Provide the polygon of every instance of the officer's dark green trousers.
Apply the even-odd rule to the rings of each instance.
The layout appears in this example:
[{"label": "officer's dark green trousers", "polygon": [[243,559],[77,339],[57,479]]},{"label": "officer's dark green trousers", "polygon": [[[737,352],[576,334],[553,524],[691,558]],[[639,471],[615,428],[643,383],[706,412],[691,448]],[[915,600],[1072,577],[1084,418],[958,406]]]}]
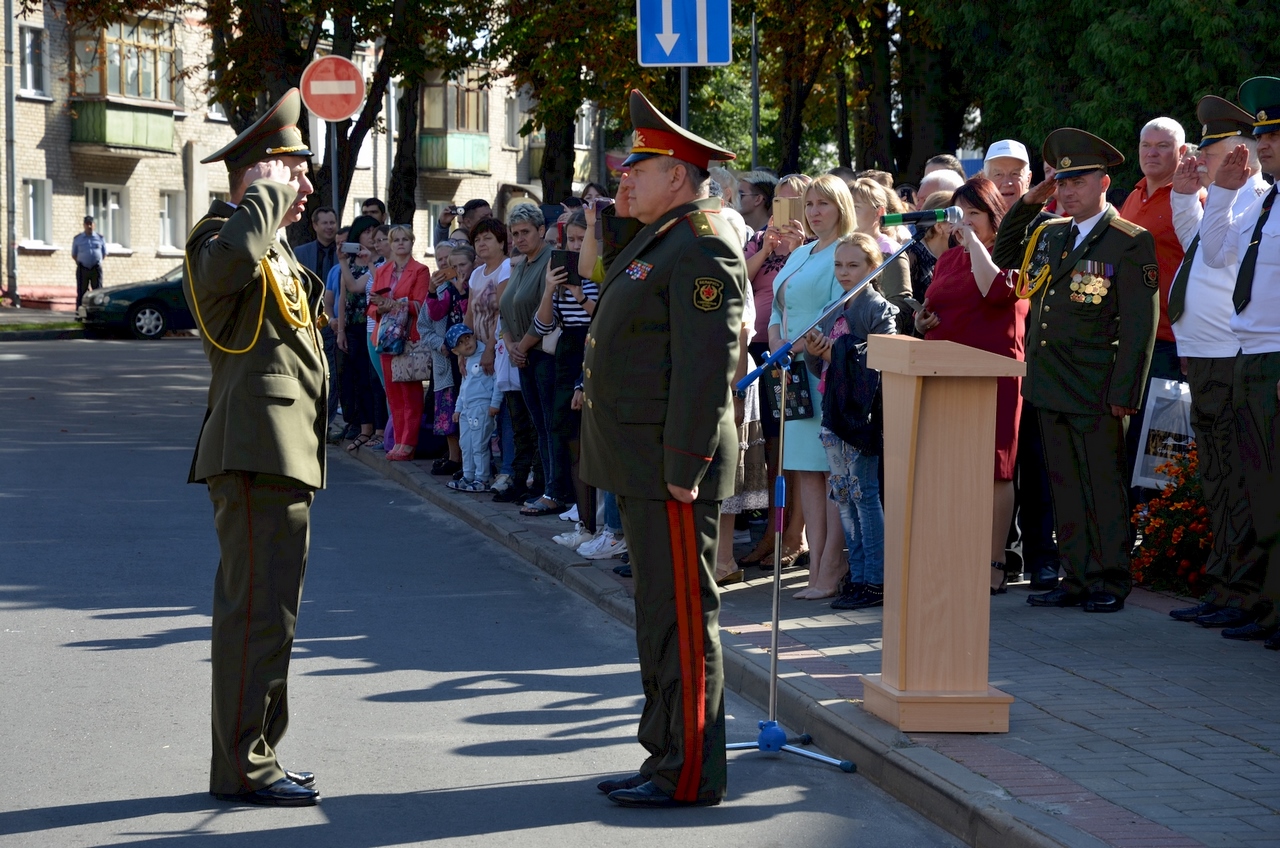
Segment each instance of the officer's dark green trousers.
[{"label": "officer's dark green trousers", "polygon": [[713,575],[719,527],[719,503],[696,501],[693,505],[620,496],[618,500],[634,578],[637,642],[645,701],[637,737],[650,755],[639,772],[679,801],[723,799],[727,782],[722,656],[718,630],[719,598]]},{"label": "officer's dark green trousers", "polygon": [[1249,607],[1257,600],[1261,576],[1255,562],[1241,561],[1242,545],[1253,535],[1243,467],[1239,452],[1236,416],[1231,399],[1236,357],[1219,358],[1187,358],[1187,376],[1191,392],[1191,424],[1196,444],[1199,475],[1205,505],[1209,512],[1213,543],[1206,565],[1203,601],[1225,607]]},{"label": "officer's dark green trousers", "polygon": [[309,510],[315,493],[292,478],[256,473],[230,471],[207,479],[221,555],[215,583],[212,634],[212,751],[210,792],[239,793],[266,787],[285,775],[274,752],[288,725],[287,676],[309,545]]},{"label": "officer's dark green trousers", "polygon": [[1233,384],[1233,400],[1239,437],[1240,455],[1244,470],[1254,534],[1253,543],[1241,558],[1251,564],[1262,583],[1261,600],[1255,609],[1263,626],[1280,625],[1280,561],[1280,536],[1280,401],[1277,397],[1277,384],[1280,379],[1280,351],[1262,354],[1241,354],[1237,356]]},{"label": "officer's dark green trousers", "polygon": [[1072,593],[1107,592],[1125,599],[1131,590],[1130,554],[1131,538],[1126,472],[1128,464],[1123,421],[1110,415],[1076,415],[1040,410],[1039,414],[1057,529],[1057,540],[1066,568],[1062,589]]}]

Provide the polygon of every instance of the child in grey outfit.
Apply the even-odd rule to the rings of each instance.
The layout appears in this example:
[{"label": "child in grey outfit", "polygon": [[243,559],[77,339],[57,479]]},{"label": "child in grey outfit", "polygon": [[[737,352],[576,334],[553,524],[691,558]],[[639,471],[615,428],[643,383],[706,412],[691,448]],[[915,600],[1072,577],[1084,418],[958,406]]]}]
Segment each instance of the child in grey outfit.
[{"label": "child in grey outfit", "polygon": [[453,417],[458,424],[463,468],[463,479],[451,481],[446,485],[456,490],[467,492],[489,492],[492,464],[490,440],[495,430],[496,420],[503,398],[497,387],[495,376],[485,372],[481,360],[485,347],[475,336],[471,329],[463,324],[456,324],[447,331],[445,343],[459,360],[466,363]]}]

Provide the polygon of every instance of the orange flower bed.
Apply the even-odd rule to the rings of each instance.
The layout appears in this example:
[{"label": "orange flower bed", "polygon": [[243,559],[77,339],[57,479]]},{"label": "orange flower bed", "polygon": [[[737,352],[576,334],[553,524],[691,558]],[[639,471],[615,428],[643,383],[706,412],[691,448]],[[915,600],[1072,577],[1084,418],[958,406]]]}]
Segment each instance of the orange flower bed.
[{"label": "orange flower bed", "polygon": [[1209,528],[1210,515],[1203,499],[1198,470],[1198,458],[1194,442],[1185,456],[1158,466],[1157,472],[1170,478],[1163,491],[1133,511],[1133,521],[1143,540],[1131,560],[1131,571],[1135,583],[1157,590],[1166,590],[1197,597],[1208,554],[1212,546],[1212,534]]}]

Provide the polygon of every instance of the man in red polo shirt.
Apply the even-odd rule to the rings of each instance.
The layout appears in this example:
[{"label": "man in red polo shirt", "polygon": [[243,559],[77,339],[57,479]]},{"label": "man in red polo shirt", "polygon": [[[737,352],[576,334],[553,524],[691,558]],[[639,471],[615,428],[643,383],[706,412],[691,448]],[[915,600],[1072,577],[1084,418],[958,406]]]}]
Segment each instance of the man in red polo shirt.
[{"label": "man in red polo shirt", "polygon": [[[1171,201],[1172,179],[1182,156],[1187,150],[1184,129],[1175,119],[1160,116],[1148,122],[1140,132],[1139,165],[1144,175],[1121,207],[1120,217],[1148,230],[1155,237],[1157,262],[1159,269],[1159,319],[1149,375],[1150,379],[1183,380],[1175,338],[1168,314],[1168,294],[1185,253],[1174,228]],[[1131,420],[1126,440],[1129,452],[1131,469],[1139,454],[1139,438],[1147,402],[1147,392],[1144,387],[1141,411]]]}]

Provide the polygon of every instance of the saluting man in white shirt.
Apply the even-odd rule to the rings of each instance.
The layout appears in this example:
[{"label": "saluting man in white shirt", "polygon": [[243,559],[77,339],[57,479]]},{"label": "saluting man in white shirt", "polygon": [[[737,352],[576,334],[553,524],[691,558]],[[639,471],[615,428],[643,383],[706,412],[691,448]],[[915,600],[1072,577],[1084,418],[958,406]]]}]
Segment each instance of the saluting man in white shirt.
[{"label": "saluting man in white shirt", "polygon": [[1257,560],[1242,560],[1240,555],[1251,543],[1253,530],[1232,402],[1235,363],[1240,344],[1230,326],[1238,262],[1215,268],[1208,264],[1200,247],[1199,234],[1205,189],[1211,184],[1224,158],[1239,143],[1249,149],[1249,176],[1230,209],[1233,216],[1241,215],[1270,189],[1261,176],[1253,134],[1253,116],[1225,99],[1211,95],[1201,99],[1196,110],[1203,131],[1198,153],[1185,155],[1174,175],[1171,204],[1174,229],[1186,255],[1174,278],[1168,298],[1168,312],[1191,393],[1191,424],[1195,437],[1204,502],[1209,511],[1213,544],[1205,569],[1205,590],[1198,605],[1169,612],[1175,620],[1193,621],[1206,627],[1238,627],[1258,618],[1262,573]]},{"label": "saluting man in white shirt", "polygon": [[[1235,639],[1266,639],[1266,648],[1280,650],[1280,564],[1270,560],[1280,557],[1280,447],[1277,417],[1280,412],[1280,215],[1272,215],[1277,193],[1275,186],[1237,213],[1234,203],[1250,179],[1249,148],[1240,143],[1221,161],[1208,195],[1200,230],[1201,249],[1209,266],[1224,269],[1238,263],[1229,324],[1241,345],[1233,376],[1232,402],[1236,413],[1239,441],[1256,542],[1243,557],[1265,573],[1261,600],[1254,610],[1257,620],[1223,630],[1224,637]],[[1256,77],[1242,84],[1238,97],[1243,109],[1255,116],[1253,129],[1261,171],[1273,177],[1280,175],[1280,78]]]}]

